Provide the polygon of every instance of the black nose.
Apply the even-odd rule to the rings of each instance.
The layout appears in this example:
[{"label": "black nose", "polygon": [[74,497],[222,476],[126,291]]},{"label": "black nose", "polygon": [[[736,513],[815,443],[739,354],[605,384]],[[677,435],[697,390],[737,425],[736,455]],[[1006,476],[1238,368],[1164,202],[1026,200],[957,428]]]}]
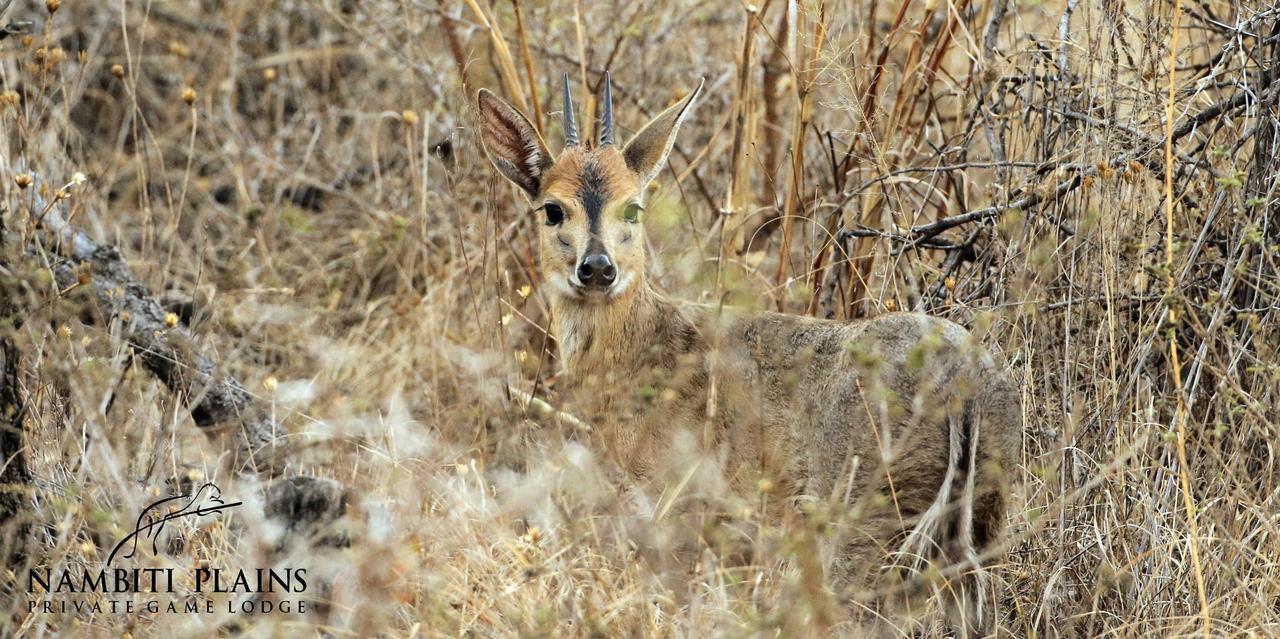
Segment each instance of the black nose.
[{"label": "black nose", "polygon": [[604,288],[612,285],[616,278],[617,269],[607,254],[601,253],[594,253],[586,256],[578,267],[577,274],[580,281],[586,286]]}]

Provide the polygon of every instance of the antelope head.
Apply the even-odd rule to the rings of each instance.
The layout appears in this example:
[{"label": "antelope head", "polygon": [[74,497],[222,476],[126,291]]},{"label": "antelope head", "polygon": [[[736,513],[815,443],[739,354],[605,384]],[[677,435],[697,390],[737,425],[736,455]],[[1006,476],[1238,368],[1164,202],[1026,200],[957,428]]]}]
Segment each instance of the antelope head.
[{"label": "antelope head", "polygon": [[606,72],[598,143],[592,148],[579,139],[567,73],[564,78],[564,149],[555,158],[530,121],[518,110],[486,89],[480,89],[478,97],[482,143],[493,165],[506,178],[524,191],[540,216],[540,249],[542,274],[557,302],[571,304],[608,303],[645,284],[646,257],[643,221],[646,189],[665,164],[679,127],[702,88],[703,84],[641,128],[623,147],[618,145],[614,128],[610,79]]}]

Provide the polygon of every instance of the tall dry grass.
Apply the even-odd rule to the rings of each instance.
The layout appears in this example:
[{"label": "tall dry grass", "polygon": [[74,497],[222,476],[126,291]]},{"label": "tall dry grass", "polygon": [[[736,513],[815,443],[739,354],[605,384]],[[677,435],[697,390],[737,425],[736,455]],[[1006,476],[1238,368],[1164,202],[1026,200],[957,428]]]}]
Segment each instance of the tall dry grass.
[{"label": "tall dry grass", "polygon": [[[935,2],[609,2],[236,1],[200,2],[16,3],[4,20],[31,20],[29,32],[0,40],[4,329],[21,359],[24,443],[32,483],[20,488],[38,565],[100,561],[141,507],[181,478],[216,478],[226,492],[252,496],[258,484],[225,470],[223,436],[196,432],[181,403],[143,373],[116,334],[119,319],[95,317],[45,275],[28,192],[14,178],[32,172],[56,187],[85,173],[66,201],[74,224],[120,249],[153,293],[172,304],[217,359],[271,406],[298,450],[290,470],[340,479],[360,496],[361,534],[324,561],[337,575],[327,616],[297,619],[27,613],[24,596],[14,596],[0,635],[216,635],[231,624],[258,634],[288,634],[316,624],[338,636],[797,636],[820,611],[796,564],[811,535],[755,515],[769,495],[725,496],[712,475],[689,476],[689,497],[746,504],[733,525],[646,517],[587,436],[525,395],[556,405],[556,356],[537,275],[533,217],[480,153],[469,101],[485,85],[530,108],[548,140],[560,136],[556,82],[567,70],[589,115],[605,69],[612,70],[618,123],[628,133],[705,76],[708,88],[672,154],[648,221],[661,286],[677,296],[846,319],[915,308],[958,320],[1003,352],[1022,390],[1028,428],[1006,555],[992,568],[1001,631],[1014,636],[1265,636],[1280,632],[1280,464],[1275,460],[1280,382],[1280,223],[1277,206],[1280,9],[1268,2]],[[254,555],[264,533],[251,515],[182,529],[186,543],[156,562],[235,562]],[[689,575],[644,557],[643,548],[677,543],[691,532],[705,553]],[[5,593],[22,595],[24,563],[2,573]],[[672,462],[684,469],[699,453],[675,449]]]}]

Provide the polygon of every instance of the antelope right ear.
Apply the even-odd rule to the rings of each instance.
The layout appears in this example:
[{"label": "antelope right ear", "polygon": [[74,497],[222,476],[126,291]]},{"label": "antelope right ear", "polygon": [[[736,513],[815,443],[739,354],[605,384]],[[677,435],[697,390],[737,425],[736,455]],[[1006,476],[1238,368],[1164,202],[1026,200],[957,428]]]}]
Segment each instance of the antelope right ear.
[{"label": "antelope right ear", "polygon": [[698,87],[687,96],[654,118],[639,131],[627,144],[623,151],[624,158],[629,168],[639,176],[642,189],[657,176],[661,170],[673,146],[680,125],[690,112],[704,85],[704,81],[700,80]]},{"label": "antelope right ear", "polygon": [[545,143],[527,118],[518,110],[486,89],[480,89],[478,96],[482,141],[486,154],[494,166],[502,175],[522,189],[531,198],[536,198],[540,192],[542,175],[553,163],[553,159],[548,151]]}]

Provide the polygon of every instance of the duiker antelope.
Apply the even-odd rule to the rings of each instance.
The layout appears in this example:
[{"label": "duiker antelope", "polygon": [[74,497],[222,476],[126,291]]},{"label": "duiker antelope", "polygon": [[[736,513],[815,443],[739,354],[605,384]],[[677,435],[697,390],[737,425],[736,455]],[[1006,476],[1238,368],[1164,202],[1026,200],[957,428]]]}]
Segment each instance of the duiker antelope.
[{"label": "duiker antelope", "polygon": [[968,593],[948,605],[963,615],[960,632],[971,632],[982,624],[975,579],[983,550],[995,541],[1003,527],[1008,494],[1020,457],[1022,421],[1019,399],[999,363],[956,323],[922,314],[892,313],[861,321],[841,322],[769,312],[750,312],[672,300],[655,289],[648,276],[644,219],[647,188],[659,173],[702,86],[651,120],[623,146],[615,138],[610,84],[606,74],[598,143],[592,148],[580,141],[566,74],[564,89],[564,149],[555,157],[525,115],[487,90],[479,90],[478,103],[483,146],[496,169],[525,193],[539,212],[540,261],[552,312],[552,325],[577,409],[594,425],[606,452],[640,482],[651,481],[681,431],[701,433],[702,442],[721,455],[724,477],[741,495],[772,485],[779,516],[797,516],[807,501],[842,507],[845,525],[827,556],[827,577],[839,593],[866,593],[877,587],[886,561],[967,565],[947,588]]}]

